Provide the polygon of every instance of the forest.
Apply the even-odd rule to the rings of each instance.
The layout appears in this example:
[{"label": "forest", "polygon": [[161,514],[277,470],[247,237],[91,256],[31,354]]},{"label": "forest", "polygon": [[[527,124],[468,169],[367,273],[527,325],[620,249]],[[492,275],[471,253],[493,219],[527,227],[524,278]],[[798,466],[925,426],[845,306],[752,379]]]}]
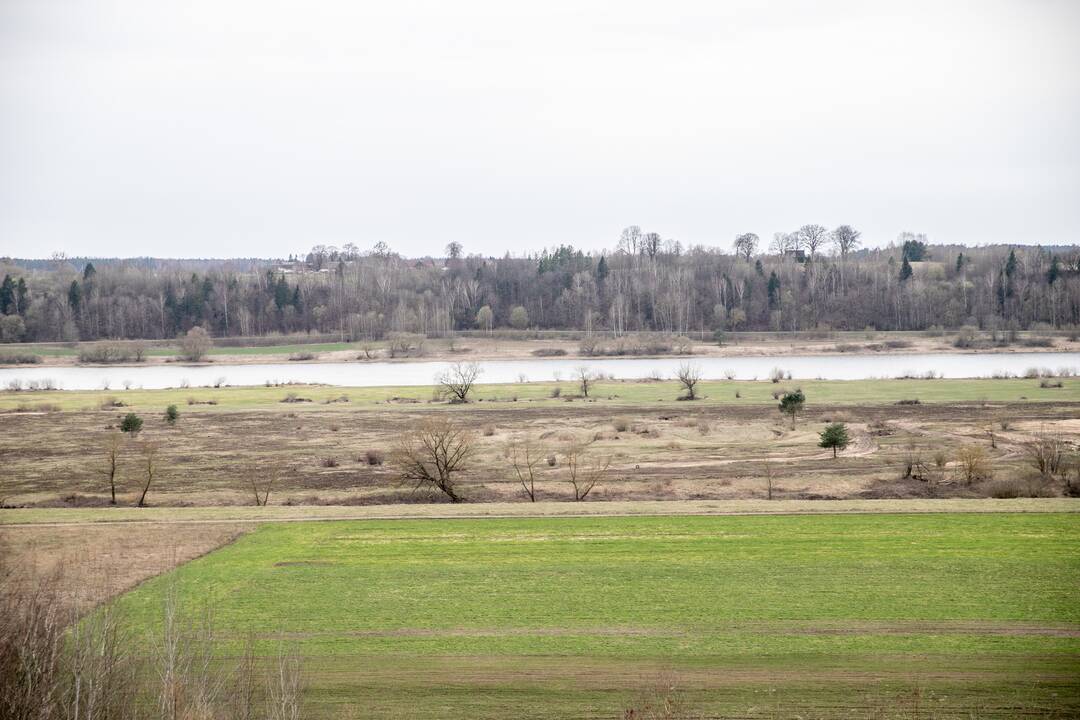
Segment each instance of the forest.
[{"label": "forest", "polygon": [[754,233],[742,234],[728,247],[685,246],[634,226],[624,229],[614,250],[591,254],[564,244],[523,256],[485,257],[467,254],[460,243],[450,242],[442,257],[406,258],[380,242],[364,252],[352,243],[341,248],[322,246],[290,259],[188,260],[73,258],[57,255],[48,260],[0,259],[0,338],[3,342],[173,338],[197,325],[218,337],[314,332],[350,340],[377,339],[392,331],[441,335],[464,330],[520,329],[605,331],[617,336],[628,332],[713,333],[728,331],[909,330],[970,326],[986,329],[1072,328],[1080,323],[1080,247],[997,246],[969,247],[930,244],[924,235],[903,233],[885,248],[860,248],[860,233],[846,224],[830,231],[819,225],[806,225],[793,233],[776,233],[767,245]]}]

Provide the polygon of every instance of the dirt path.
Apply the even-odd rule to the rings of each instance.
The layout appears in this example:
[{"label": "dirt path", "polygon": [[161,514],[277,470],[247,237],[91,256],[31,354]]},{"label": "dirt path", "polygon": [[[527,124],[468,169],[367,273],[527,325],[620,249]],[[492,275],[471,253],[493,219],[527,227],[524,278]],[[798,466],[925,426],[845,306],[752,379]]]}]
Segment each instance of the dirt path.
[{"label": "dirt path", "polygon": [[0,529],[124,524],[129,525],[207,525],[352,520],[604,517],[705,515],[723,516],[888,513],[926,513],[1051,512],[1080,513],[1080,498],[1023,498],[1010,500],[988,499],[770,500],[722,500],[502,503],[349,506],[191,507],[182,508],[46,509],[0,510]]}]

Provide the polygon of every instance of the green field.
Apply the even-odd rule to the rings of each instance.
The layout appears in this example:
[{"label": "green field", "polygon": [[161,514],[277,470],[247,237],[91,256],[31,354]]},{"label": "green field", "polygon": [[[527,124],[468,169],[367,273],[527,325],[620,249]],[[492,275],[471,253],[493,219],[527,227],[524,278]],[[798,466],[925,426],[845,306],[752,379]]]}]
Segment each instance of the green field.
[{"label": "green field", "polygon": [[316,717],[485,718],[619,718],[637,690],[665,677],[694,711],[708,717],[1013,717],[1021,713],[1063,718],[1080,714],[1080,523],[1072,513],[994,514],[549,518],[362,521],[265,524],[233,544],[141,586],[119,601],[144,630],[159,621],[164,590],[173,585],[189,609],[208,602],[222,632],[259,634],[269,654],[281,633],[299,643],[309,680],[308,707]]},{"label": "green field", "polygon": [[[1080,402],[1080,378],[1066,378],[1061,388],[1043,388],[1035,379],[952,379],[924,380],[788,381],[778,384],[761,381],[705,381],[697,388],[703,399],[682,406],[686,408],[712,404],[775,405],[774,393],[781,388],[798,387],[804,389],[808,405],[876,405],[916,399],[923,403],[1016,402]],[[290,410],[308,410],[321,407],[337,409],[376,404],[384,408],[429,406],[434,390],[433,386],[369,387],[298,386],[280,387],[238,387],[149,390],[38,391],[0,392],[0,412],[45,402],[63,410],[96,409],[105,398],[116,398],[136,410],[159,411],[171,403],[184,407],[190,400],[215,405],[194,404],[188,409],[203,411],[262,408],[286,408]],[[477,408],[511,402],[564,403],[577,389],[573,383],[566,381],[476,385],[471,396]],[[590,391],[590,402],[623,405],[676,401],[682,390],[676,382],[609,381],[596,384]],[[283,405],[282,400],[291,393],[314,402]],[[350,404],[319,405],[345,395]],[[551,398],[556,387],[564,397]],[[458,407],[442,404],[430,407]]]}]

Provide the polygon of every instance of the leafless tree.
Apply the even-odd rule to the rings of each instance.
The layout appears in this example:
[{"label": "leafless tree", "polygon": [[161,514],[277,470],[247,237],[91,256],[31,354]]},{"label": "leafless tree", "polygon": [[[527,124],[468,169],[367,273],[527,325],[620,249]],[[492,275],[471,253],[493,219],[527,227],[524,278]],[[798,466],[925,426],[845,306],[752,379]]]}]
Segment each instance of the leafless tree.
[{"label": "leafless tree", "polygon": [[458,362],[453,364],[438,376],[437,380],[443,391],[451,397],[451,402],[464,403],[468,402],[468,395],[483,369],[477,362]]},{"label": "leafless tree", "polygon": [[1060,438],[1041,431],[1035,435],[1032,440],[1026,442],[1022,444],[1023,451],[1028,460],[1043,478],[1051,478],[1059,474],[1063,475],[1066,469],[1065,443]]},{"label": "leafless tree", "polygon": [[578,366],[574,371],[574,375],[577,379],[582,395],[587,398],[589,397],[589,390],[598,378],[598,376],[586,366]]},{"label": "leafless tree", "polygon": [[108,481],[110,490],[110,504],[116,505],[116,487],[120,456],[122,452],[124,439],[122,433],[113,431],[106,436],[104,444],[104,467],[102,471]]},{"label": "leafless tree", "polygon": [[270,672],[267,685],[268,720],[299,720],[302,716],[302,702],[304,686],[300,655],[294,646],[286,646],[283,641],[279,647],[276,665]]},{"label": "leafless tree", "polygon": [[700,365],[691,363],[683,363],[676,369],[676,377],[685,390],[684,400],[693,400],[697,399],[696,392],[696,387],[700,381],[702,373]]},{"label": "leafless tree", "polygon": [[801,248],[801,238],[798,232],[792,233],[776,232],[770,246],[770,251],[775,254],[782,256],[789,251],[795,251]]},{"label": "leafless tree", "polygon": [[506,446],[506,456],[526,494],[532,503],[536,501],[535,478],[536,470],[545,460],[547,453],[546,449],[538,442],[528,435],[513,438]]},{"label": "leafless tree", "polygon": [[736,237],[734,245],[735,254],[743,257],[748,263],[755,253],[759,243],[759,237],[753,233],[745,233]]},{"label": "leafless tree", "polygon": [[993,475],[986,452],[982,447],[975,445],[963,445],[957,451],[957,470],[960,482],[965,485],[969,485],[976,481],[989,478]]},{"label": "leafless tree", "polygon": [[774,481],[775,473],[773,464],[769,458],[765,457],[763,460],[763,468],[765,475],[766,482],[767,500],[773,500]]},{"label": "leafless tree", "polygon": [[611,456],[593,457],[587,452],[588,444],[573,439],[565,445],[563,450],[568,476],[567,480],[573,488],[575,501],[584,501],[596,484],[602,480],[610,467],[611,461]]},{"label": "leafless tree", "polygon": [[415,431],[406,435],[391,455],[391,462],[406,481],[414,481],[416,488],[426,485],[442,491],[454,504],[463,500],[455,486],[454,475],[462,471],[474,450],[474,436],[468,430],[446,419],[435,418],[422,421]]},{"label": "leafless tree", "polygon": [[276,470],[271,468],[266,471],[250,476],[250,484],[255,500],[256,506],[266,506],[273,486],[278,479]]},{"label": "leafless tree", "polygon": [[834,230],[831,234],[832,240],[842,257],[846,258],[849,253],[857,248],[860,242],[861,233],[848,225],[841,225]]},{"label": "leafless tree", "polygon": [[140,449],[142,465],[146,476],[144,486],[137,503],[137,507],[144,507],[146,497],[153,482],[155,475],[159,468],[159,447],[157,443],[153,441],[148,440],[140,443]]},{"label": "leafless tree", "polygon": [[798,232],[802,245],[809,253],[811,257],[814,257],[819,249],[824,245],[829,235],[828,231],[824,226],[816,224],[806,224],[801,227]]},{"label": "leafless tree", "polygon": [[196,362],[202,359],[212,346],[212,341],[208,332],[200,326],[194,326],[181,339],[181,354],[184,359],[192,362]]}]

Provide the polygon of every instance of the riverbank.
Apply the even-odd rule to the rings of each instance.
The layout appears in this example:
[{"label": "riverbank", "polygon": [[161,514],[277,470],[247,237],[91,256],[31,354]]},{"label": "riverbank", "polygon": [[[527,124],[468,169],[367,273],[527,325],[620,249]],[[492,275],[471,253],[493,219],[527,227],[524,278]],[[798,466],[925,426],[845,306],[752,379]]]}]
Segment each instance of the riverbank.
[{"label": "riverbank", "polygon": [[[955,332],[931,337],[923,333],[854,331],[788,335],[780,333],[730,333],[721,345],[710,339],[690,338],[686,348],[674,348],[672,353],[655,354],[618,346],[620,342],[628,343],[627,337],[617,338],[598,332],[593,337],[601,352],[626,353],[599,357],[670,357],[678,351],[697,357],[781,357],[797,355],[852,356],[904,355],[946,353],[1012,353],[1057,352],[1080,353],[1080,340],[1070,340],[1066,335],[1043,339],[1023,332],[1015,343],[1002,345],[983,337],[969,347],[957,347]],[[582,354],[582,339],[561,332],[551,337],[468,336],[452,338],[423,339],[416,347],[396,352],[389,341],[325,342],[285,342],[281,344],[212,348],[202,364],[216,366],[284,363],[289,362],[321,363],[378,361],[382,362],[520,360],[554,357],[570,358],[597,357]],[[0,347],[0,354],[37,355],[41,360],[35,367],[96,366],[79,362],[79,348],[93,343],[7,344]],[[178,348],[169,344],[151,343],[146,346],[143,362],[137,363],[119,363],[111,366],[177,364]],[[657,344],[671,337],[651,333],[630,338],[657,338]]]}]

